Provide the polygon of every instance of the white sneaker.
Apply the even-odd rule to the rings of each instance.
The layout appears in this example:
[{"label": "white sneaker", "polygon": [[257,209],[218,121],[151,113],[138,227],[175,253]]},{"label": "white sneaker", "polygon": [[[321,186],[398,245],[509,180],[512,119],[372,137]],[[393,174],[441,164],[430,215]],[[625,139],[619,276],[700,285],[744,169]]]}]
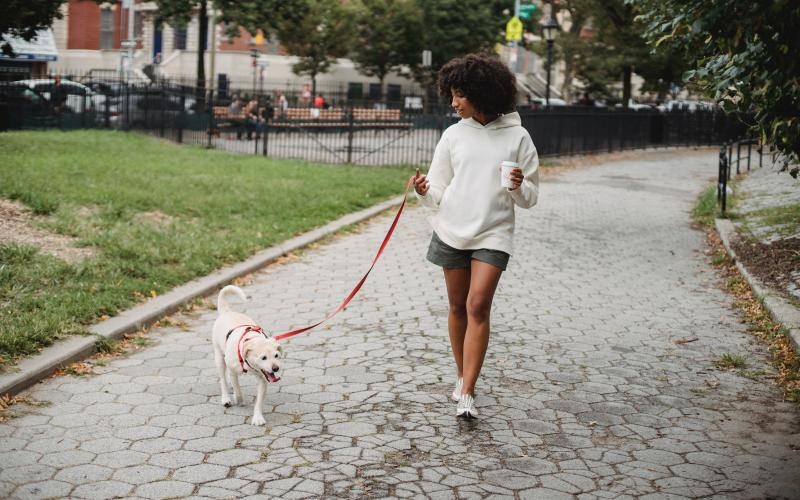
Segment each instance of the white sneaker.
[{"label": "white sneaker", "polygon": [[477,412],[474,406],[474,399],[472,395],[466,394],[462,394],[460,398],[456,413],[457,417],[470,418],[477,418]]},{"label": "white sneaker", "polygon": [[458,378],[451,396],[452,400],[457,402],[460,401],[463,384],[463,378]]}]

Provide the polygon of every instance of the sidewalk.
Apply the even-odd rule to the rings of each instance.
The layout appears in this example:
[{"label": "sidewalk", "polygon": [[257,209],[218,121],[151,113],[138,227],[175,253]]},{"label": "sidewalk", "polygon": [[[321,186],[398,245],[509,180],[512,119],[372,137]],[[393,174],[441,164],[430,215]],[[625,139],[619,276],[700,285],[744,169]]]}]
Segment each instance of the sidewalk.
[{"label": "sidewalk", "polygon": [[[15,406],[22,416],[0,423],[0,497],[209,497],[316,498],[320,497],[543,498],[649,498],[719,496],[730,498],[795,497],[800,487],[800,407],[780,401],[780,391],[764,376],[755,380],[713,366],[726,353],[745,355],[749,370],[771,373],[766,351],[749,337],[704,255],[704,233],[690,228],[690,211],[697,196],[716,175],[716,150],[644,153],[635,159],[576,169],[544,180],[539,207],[519,213],[516,251],[500,284],[493,309],[493,334],[475,402],[482,416],[474,422],[458,422],[448,396],[454,376],[446,330],[447,304],[441,271],[423,259],[430,233],[423,208],[412,207],[405,213],[388,248],[359,295],[344,312],[319,329],[288,340],[285,378],[269,387],[264,407],[267,427],[249,426],[254,385],[244,377],[245,406],[221,407],[209,336],[214,310],[183,315],[188,331],[174,326],[151,331],[153,346],[96,368],[98,376],[52,378],[34,387],[27,395],[49,406]],[[362,229],[305,252],[300,259],[259,272],[245,289],[252,300],[240,308],[274,332],[314,322],[336,307],[366,269],[392,218],[384,215]]]}]

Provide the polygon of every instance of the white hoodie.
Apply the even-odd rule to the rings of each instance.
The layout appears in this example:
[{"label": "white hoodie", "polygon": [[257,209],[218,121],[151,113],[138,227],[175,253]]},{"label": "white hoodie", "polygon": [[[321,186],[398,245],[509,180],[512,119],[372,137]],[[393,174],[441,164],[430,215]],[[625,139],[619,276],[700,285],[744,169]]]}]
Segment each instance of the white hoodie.
[{"label": "white hoodie", "polygon": [[[439,210],[430,220],[434,230],[443,242],[457,249],[493,249],[511,254],[513,250],[513,236],[515,221],[514,204],[527,209],[536,204],[538,196],[538,154],[527,130],[522,127],[519,113],[513,112],[502,116],[484,126],[472,118],[462,120],[445,130],[436,148],[427,177],[430,183],[429,190],[424,197],[417,194],[423,205]],[[501,186],[499,166],[503,160],[516,161],[523,172],[524,179],[520,187],[512,191]]]}]

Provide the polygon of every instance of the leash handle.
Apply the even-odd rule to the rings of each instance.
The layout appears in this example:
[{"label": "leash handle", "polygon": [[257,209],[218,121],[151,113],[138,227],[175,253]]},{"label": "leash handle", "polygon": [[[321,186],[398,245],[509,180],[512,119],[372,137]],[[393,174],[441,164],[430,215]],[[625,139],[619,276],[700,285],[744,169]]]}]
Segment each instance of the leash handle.
[{"label": "leash handle", "polygon": [[359,291],[381,255],[386,247],[395,229],[401,215],[406,204],[406,200],[409,190],[413,183],[413,176],[407,184],[402,202],[373,260],[371,265],[365,274],[358,282],[353,289],[336,310],[328,314],[325,318],[318,322],[311,325],[278,334],[274,336],[275,340],[280,340],[294,336],[312,329],[322,324],[343,310]]}]

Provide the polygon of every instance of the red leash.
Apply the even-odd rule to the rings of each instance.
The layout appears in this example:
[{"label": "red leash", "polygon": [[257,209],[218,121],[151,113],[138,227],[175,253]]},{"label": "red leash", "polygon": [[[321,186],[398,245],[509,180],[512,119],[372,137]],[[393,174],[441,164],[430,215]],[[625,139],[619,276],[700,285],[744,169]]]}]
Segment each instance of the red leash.
[{"label": "red leash", "polygon": [[322,320],[312,325],[281,333],[274,336],[275,341],[291,337],[314,328],[323,323],[343,310],[358,292],[366,280],[387,245],[389,240],[393,233],[405,206],[408,192],[413,182],[413,178],[408,183],[404,194],[402,202],[387,233],[374,258],[371,265],[367,271],[350,293],[336,310],[329,314]]}]

